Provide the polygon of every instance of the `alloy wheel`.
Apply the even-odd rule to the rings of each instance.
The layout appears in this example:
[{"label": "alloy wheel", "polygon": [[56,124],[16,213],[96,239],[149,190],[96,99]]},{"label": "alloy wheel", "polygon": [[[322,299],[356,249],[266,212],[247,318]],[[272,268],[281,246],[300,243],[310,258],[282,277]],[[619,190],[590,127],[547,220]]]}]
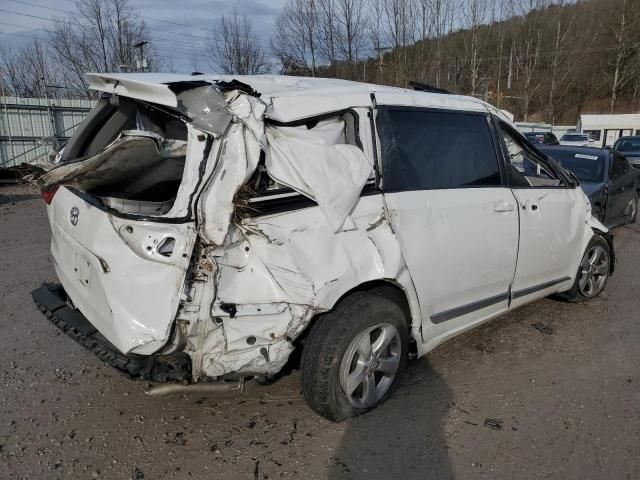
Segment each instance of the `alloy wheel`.
[{"label": "alloy wheel", "polygon": [[381,400],[395,379],[403,352],[400,335],[396,327],[387,323],[381,323],[369,327],[355,337],[346,350],[341,363],[339,374],[340,385],[351,405],[357,408],[370,408]]},{"label": "alloy wheel", "polygon": [[610,261],[608,252],[600,245],[594,245],[585,254],[581,263],[579,283],[578,285],[581,294],[588,298],[594,297],[601,292],[608,277],[610,269]]}]

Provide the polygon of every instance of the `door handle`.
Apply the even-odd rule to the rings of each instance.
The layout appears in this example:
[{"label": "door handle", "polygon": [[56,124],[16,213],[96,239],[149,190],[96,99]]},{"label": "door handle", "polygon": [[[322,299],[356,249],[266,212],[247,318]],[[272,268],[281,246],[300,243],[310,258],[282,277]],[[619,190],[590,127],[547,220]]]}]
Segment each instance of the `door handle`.
[{"label": "door handle", "polygon": [[514,204],[507,201],[501,200],[503,201],[498,201],[494,202],[494,212],[511,212],[515,210],[515,208]]}]

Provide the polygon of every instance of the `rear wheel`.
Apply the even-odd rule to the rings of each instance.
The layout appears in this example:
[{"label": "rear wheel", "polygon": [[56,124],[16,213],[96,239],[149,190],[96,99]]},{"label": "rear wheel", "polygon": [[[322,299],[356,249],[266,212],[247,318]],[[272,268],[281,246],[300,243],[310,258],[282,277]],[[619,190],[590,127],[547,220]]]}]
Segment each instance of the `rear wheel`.
[{"label": "rear wheel", "polygon": [[314,411],[330,420],[337,421],[369,411],[385,401],[396,388],[406,363],[409,344],[409,333],[404,313],[396,303],[384,297],[366,293],[357,293],[344,300],[333,311],[320,317],[306,339],[302,354],[301,377],[302,387],[306,400]]},{"label": "rear wheel", "polygon": [[586,249],[577,272],[576,279],[572,288],[567,292],[561,295],[564,299],[574,302],[580,302],[588,300],[597,296],[603,291],[611,271],[611,253],[609,245],[605,238],[600,235],[596,234],[590,242]]}]

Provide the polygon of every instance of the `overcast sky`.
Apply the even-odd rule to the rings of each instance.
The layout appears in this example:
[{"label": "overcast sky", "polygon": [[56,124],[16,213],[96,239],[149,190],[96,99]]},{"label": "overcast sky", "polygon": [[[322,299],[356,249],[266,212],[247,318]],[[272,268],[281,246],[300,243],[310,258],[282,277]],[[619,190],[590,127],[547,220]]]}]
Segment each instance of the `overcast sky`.
[{"label": "overcast sky", "polygon": [[[136,14],[143,16],[159,51],[163,56],[172,58],[175,68],[184,72],[192,72],[195,55],[200,71],[211,71],[204,61],[204,49],[208,32],[217,25],[221,16],[229,14],[234,6],[251,20],[255,36],[262,40],[267,47],[277,15],[287,0],[129,0]],[[54,25],[56,19],[62,19],[71,15],[74,9],[74,0],[0,0],[0,44],[17,46],[30,41],[32,36],[46,36],[45,30]]]}]

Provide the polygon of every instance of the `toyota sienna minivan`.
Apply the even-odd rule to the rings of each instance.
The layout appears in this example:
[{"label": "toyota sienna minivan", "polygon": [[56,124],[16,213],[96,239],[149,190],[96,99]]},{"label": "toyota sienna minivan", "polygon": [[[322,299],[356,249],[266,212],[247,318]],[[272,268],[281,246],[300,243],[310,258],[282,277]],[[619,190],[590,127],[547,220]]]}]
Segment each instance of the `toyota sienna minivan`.
[{"label": "toyota sienna minivan", "polygon": [[573,302],[593,298],[603,290],[615,262],[608,230],[591,216],[590,204],[573,176],[533,147],[502,112],[477,99],[328,79],[290,77],[147,74],[89,74],[90,87],[102,95],[98,103],[57,157],[57,166],[38,179],[52,231],[51,250],[60,284],[47,284],[32,293],[38,306],[55,324],[108,363],[132,376],[187,389],[200,385],[235,385],[252,378],[262,382],[273,379],[298,349],[303,394],[313,410],[334,421],[368,411],[387,399],[397,386],[407,359],[422,356],[449,338],[525,304],[556,293]]}]

